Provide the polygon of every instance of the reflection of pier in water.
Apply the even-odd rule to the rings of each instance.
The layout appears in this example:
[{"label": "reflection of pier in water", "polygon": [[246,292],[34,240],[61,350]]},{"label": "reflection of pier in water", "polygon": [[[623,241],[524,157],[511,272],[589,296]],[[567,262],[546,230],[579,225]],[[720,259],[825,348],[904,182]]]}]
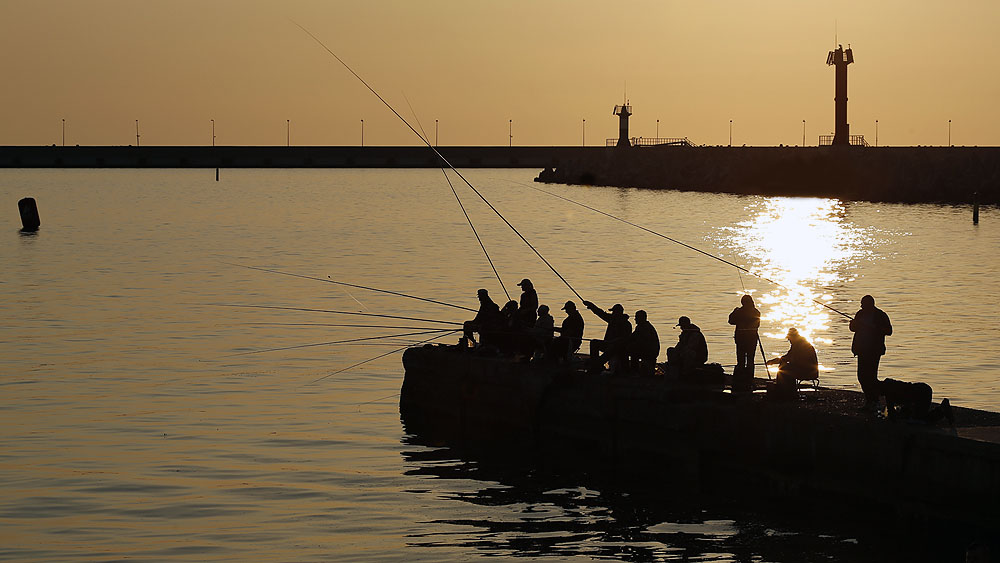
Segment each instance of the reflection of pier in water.
[{"label": "reflection of pier in water", "polygon": [[[412,547],[469,549],[469,556],[568,557],[606,558],[629,561],[672,560],[767,561],[782,562],[801,561],[802,552],[824,555],[830,561],[884,561],[905,555],[909,561],[922,561],[926,553],[906,553],[889,537],[871,532],[880,526],[871,516],[845,513],[832,507],[777,498],[747,500],[727,494],[706,495],[694,493],[684,480],[674,478],[669,467],[626,474],[624,468],[585,466],[587,470],[571,461],[499,451],[470,451],[442,446],[442,438],[421,431],[403,437],[403,455],[407,475],[431,479],[435,485],[411,494],[432,494],[447,501],[463,503],[467,506],[446,511],[462,515],[431,520],[435,533],[410,533],[407,544]],[[454,533],[440,533],[440,524],[453,526]],[[415,430],[403,417],[407,432]]]}]

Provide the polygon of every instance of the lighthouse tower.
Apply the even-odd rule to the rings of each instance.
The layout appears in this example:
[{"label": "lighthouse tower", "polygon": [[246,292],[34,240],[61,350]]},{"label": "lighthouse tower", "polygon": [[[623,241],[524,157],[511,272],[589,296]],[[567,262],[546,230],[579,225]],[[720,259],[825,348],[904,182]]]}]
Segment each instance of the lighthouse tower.
[{"label": "lighthouse tower", "polygon": [[850,45],[845,51],[839,44],[837,49],[828,53],[827,65],[835,66],[836,73],[835,78],[835,133],[832,146],[846,146],[850,145],[849,125],[847,121],[847,65],[854,62],[853,53]]},{"label": "lighthouse tower", "polygon": [[619,138],[616,145],[618,147],[626,147],[630,146],[629,137],[629,128],[628,123],[629,117],[632,113],[631,107],[626,101],[626,105],[617,105],[614,107],[613,114],[619,116],[620,120],[619,133]]}]

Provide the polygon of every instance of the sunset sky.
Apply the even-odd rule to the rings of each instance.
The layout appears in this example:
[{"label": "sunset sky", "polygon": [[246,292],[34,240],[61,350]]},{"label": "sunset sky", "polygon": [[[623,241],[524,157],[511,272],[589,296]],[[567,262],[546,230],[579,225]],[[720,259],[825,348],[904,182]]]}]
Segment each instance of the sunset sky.
[{"label": "sunset sky", "polygon": [[997,38],[1000,2],[985,0],[951,2],[869,1],[814,2],[805,0],[600,2],[592,0],[538,1],[378,0],[342,2],[331,0],[0,0],[0,50],[3,54],[3,86],[0,90],[0,145],[60,144],[62,119],[66,119],[66,145],[134,145],[136,118],[140,123],[143,145],[211,145],[211,119],[215,119],[218,145],[285,145],[288,119],[292,145],[359,145],[363,118],[365,145],[411,145],[420,143],[378,100],[291,21],[307,27],[347,62],[407,118],[413,120],[407,99],[432,140],[437,118],[441,145],[507,145],[509,120],[513,120],[514,145],[574,145],[585,144],[600,145],[618,133],[612,107],[627,96],[633,106],[632,135],[650,137],[672,137],[687,137],[697,144],[727,144],[733,119],[733,145],[801,144],[804,119],[808,144],[833,131],[834,70],[824,62],[837,41],[854,49],[856,63],[849,67],[850,129],[874,144],[876,118],[880,145],[946,145],[950,118],[953,145],[1000,145],[1000,42]]}]

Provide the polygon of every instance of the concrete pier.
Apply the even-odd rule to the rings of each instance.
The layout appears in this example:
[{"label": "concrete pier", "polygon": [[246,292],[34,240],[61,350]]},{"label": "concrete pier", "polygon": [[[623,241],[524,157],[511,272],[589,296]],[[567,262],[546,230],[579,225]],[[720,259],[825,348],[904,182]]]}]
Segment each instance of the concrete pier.
[{"label": "concrete pier", "polygon": [[676,478],[694,488],[709,489],[720,484],[757,490],[761,494],[799,495],[813,502],[852,503],[885,508],[918,527],[943,525],[981,530],[1000,529],[1000,512],[994,510],[1000,500],[1000,414],[957,408],[955,428],[891,421],[856,412],[864,398],[857,392],[822,389],[803,392],[796,402],[772,402],[760,393],[742,397],[723,392],[721,387],[684,385],[661,377],[612,377],[559,368],[540,368],[502,358],[484,358],[443,345],[409,349],[402,357],[406,371],[399,406],[405,418],[446,433],[459,443],[480,445],[497,444],[530,452],[572,457],[575,463],[613,463],[633,469],[644,467],[658,476]]}]

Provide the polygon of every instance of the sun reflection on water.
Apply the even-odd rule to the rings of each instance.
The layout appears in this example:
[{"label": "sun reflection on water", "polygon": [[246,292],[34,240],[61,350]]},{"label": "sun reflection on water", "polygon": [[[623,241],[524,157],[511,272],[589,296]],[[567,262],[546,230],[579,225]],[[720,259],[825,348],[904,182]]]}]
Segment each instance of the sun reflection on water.
[{"label": "sun reflection on water", "polygon": [[[740,257],[740,264],[758,275],[777,282],[780,286],[762,282],[754,283],[760,290],[747,289],[754,297],[762,313],[761,337],[783,340],[788,329],[794,327],[819,349],[833,342],[827,335],[835,313],[821,305],[830,303],[834,298],[826,288],[836,284],[851,281],[848,264],[866,253],[864,232],[851,225],[845,218],[845,207],[839,200],[808,198],[766,198],[747,207],[749,219],[729,228],[729,242]],[[768,348],[769,356],[779,355],[786,350],[786,346],[772,342]]]}]

